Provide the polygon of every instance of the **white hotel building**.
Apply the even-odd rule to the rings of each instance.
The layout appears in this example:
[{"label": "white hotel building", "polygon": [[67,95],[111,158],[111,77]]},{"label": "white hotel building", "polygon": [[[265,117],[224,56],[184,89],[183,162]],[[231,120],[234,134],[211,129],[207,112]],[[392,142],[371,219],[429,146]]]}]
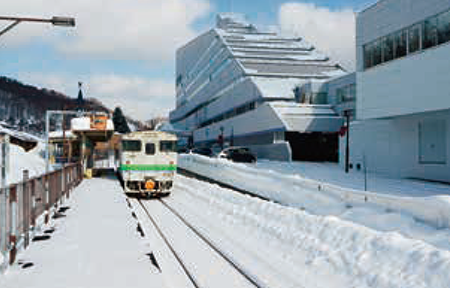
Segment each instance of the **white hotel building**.
[{"label": "white hotel building", "polygon": [[356,120],[350,130],[350,162],[355,166],[361,167],[365,165],[367,170],[399,177],[407,177],[450,182],[450,0],[381,0],[357,15],[356,39],[357,51],[357,75]]},{"label": "white hotel building", "polygon": [[[338,132],[342,124],[342,119],[328,103],[326,91],[322,88],[324,82],[331,78],[345,74],[342,68],[301,38],[285,37],[273,32],[262,31],[246,21],[241,15],[231,14],[222,14],[217,17],[217,27],[206,32],[178,49],[176,57],[176,109],[170,113],[170,122],[177,129],[184,131],[191,135],[191,140],[195,146],[211,146],[217,143],[220,135],[230,144],[248,146],[261,157],[282,160],[338,161]],[[307,83],[310,88],[307,92],[299,88]]]}]

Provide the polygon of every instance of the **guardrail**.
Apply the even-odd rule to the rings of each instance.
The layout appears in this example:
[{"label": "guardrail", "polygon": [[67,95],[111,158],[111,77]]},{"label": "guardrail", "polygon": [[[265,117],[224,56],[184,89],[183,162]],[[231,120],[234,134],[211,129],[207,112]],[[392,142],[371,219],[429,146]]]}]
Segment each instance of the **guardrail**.
[{"label": "guardrail", "polygon": [[409,215],[419,220],[438,228],[450,229],[450,195],[440,195],[424,197],[416,197],[396,196],[368,191],[363,191],[342,187],[324,182],[305,178],[298,175],[288,175],[272,171],[268,171],[242,165],[220,159],[210,158],[197,155],[184,154],[178,156],[178,167],[211,179],[258,195],[281,203],[305,207],[317,205],[329,206],[332,201],[339,203],[353,206],[370,204],[390,210]]},{"label": "guardrail", "polygon": [[[59,204],[62,203],[63,197],[68,198],[72,189],[76,187],[83,179],[83,172],[81,163],[77,163],[68,165],[61,169],[34,178],[28,179],[28,171],[24,171],[24,178],[23,182],[9,185],[5,188],[0,188],[0,267],[0,271],[6,265],[14,263],[17,252],[20,248],[26,248],[29,244],[31,238],[40,222],[48,223],[51,214],[56,212]],[[4,259],[3,264],[1,260],[2,254]]]}]

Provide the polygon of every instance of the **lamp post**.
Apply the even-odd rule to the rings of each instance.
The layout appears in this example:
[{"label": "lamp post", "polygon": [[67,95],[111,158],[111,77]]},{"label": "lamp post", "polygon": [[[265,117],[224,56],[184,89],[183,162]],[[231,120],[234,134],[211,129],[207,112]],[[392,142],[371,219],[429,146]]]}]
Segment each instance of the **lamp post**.
[{"label": "lamp post", "polygon": [[50,23],[55,26],[72,27],[76,26],[75,25],[75,19],[71,17],[57,17],[55,16],[51,18],[45,19],[47,18],[40,18],[18,17],[14,17],[0,16],[0,20],[8,21],[12,21],[12,23],[2,30],[0,32],[0,36],[1,36],[22,22],[33,22],[46,23]]}]

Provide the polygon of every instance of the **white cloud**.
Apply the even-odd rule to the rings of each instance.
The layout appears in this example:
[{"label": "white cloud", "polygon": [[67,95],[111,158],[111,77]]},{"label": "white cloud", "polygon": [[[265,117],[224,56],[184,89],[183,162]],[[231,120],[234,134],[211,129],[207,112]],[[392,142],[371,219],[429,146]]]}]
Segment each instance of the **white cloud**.
[{"label": "white cloud", "polygon": [[281,31],[302,37],[313,44],[319,51],[323,51],[333,59],[339,62],[346,69],[351,70],[355,70],[355,18],[354,13],[351,9],[333,10],[323,7],[319,7],[311,3],[285,3],[280,8],[278,17]]},{"label": "white cloud", "polygon": [[[86,98],[93,97],[103,102],[108,108],[113,109],[117,106],[121,107],[125,114],[135,119],[142,120],[147,120],[156,116],[167,116],[169,111],[173,109],[174,105],[174,96],[175,94],[173,81],[164,79],[150,79],[134,76],[127,76],[112,74],[107,75],[94,75],[83,79],[83,92]],[[67,76],[32,73],[21,73],[18,78],[25,83],[62,92],[72,97],[76,97],[77,93],[77,80]]]},{"label": "white cloud", "polygon": [[193,22],[200,17],[205,16],[209,11],[209,2],[205,0],[90,0],[65,1],[60,0],[16,0],[12,1],[1,1],[0,9],[4,15],[50,17],[54,15],[74,16],[78,24],[74,29],[53,28],[49,25],[39,25],[28,23],[23,23],[6,35],[8,44],[20,44],[37,36],[48,39],[58,47],[61,51],[110,59],[132,59],[156,61],[163,61],[172,59],[176,48],[186,42],[196,34],[192,27]]},{"label": "white cloud", "polygon": [[169,111],[174,107],[175,92],[173,80],[168,81],[164,79],[148,79],[141,77],[131,77],[115,75],[98,75],[90,78],[86,86],[86,92],[88,96],[92,95],[100,100],[107,106],[113,108],[119,105],[127,115],[142,120],[147,120],[155,116],[167,116]]}]

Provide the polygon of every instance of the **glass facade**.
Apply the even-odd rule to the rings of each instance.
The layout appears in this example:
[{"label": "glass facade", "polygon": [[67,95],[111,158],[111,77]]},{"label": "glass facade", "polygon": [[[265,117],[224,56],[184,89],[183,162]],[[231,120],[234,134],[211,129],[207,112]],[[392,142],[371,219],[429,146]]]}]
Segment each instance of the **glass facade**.
[{"label": "glass facade", "polygon": [[338,97],[338,102],[341,103],[353,101],[356,99],[356,85],[354,84],[351,84],[347,85],[337,89],[336,91],[337,99]]},{"label": "glass facade", "polygon": [[433,47],[440,44],[446,43],[450,41],[450,11],[447,11],[428,18],[423,21],[375,40],[363,46],[364,64],[365,69],[402,57],[412,53]]}]

